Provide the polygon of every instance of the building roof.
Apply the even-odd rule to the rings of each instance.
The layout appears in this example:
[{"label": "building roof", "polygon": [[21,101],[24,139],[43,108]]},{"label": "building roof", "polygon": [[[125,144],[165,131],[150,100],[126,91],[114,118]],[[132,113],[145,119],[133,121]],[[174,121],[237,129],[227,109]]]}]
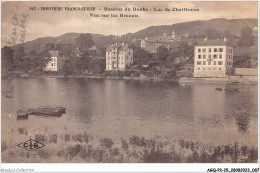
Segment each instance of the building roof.
[{"label": "building roof", "polygon": [[113,44],[112,44],[105,50],[108,52],[112,51],[113,48],[118,48],[118,51],[125,51],[129,48],[128,44],[124,44],[124,46],[121,45],[123,44],[117,44],[119,45]]},{"label": "building roof", "polygon": [[96,46],[93,46],[88,49],[89,50],[97,51],[97,50]]},{"label": "building roof", "polygon": [[196,46],[226,46],[227,44],[228,43],[223,40],[205,40],[207,41],[203,41],[197,44]]},{"label": "building roof", "polygon": [[172,42],[170,40],[166,40],[154,39],[150,39],[146,40],[143,41],[147,42],[160,43],[165,43],[169,44]]},{"label": "building roof", "polygon": [[58,57],[59,55],[59,51],[57,50],[50,50],[49,53],[51,57]]}]

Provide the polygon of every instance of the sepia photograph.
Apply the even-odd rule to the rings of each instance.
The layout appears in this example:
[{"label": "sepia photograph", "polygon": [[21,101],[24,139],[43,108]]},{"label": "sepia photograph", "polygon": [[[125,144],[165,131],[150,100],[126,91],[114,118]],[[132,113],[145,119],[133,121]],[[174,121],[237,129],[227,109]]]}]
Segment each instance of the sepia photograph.
[{"label": "sepia photograph", "polygon": [[[258,163],[258,1],[167,1],[163,2],[151,1],[106,1],[102,2],[88,1],[1,1],[1,163],[8,163]],[[258,172],[258,168],[245,171]]]}]

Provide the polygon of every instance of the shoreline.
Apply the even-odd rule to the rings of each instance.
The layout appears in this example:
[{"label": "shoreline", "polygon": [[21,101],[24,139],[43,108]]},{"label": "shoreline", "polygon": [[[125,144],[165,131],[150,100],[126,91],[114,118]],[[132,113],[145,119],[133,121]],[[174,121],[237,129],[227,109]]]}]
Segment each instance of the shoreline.
[{"label": "shoreline", "polygon": [[[138,81],[136,80],[143,81],[152,81],[175,82],[177,83],[179,80],[179,78],[165,79],[159,78],[155,78],[133,77],[110,77],[94,76],[84,76],[80,75],[70,76],[58,75],[56,76],[25,76],[13,77],[14,79],[17,78],[78,78],[95,79],[104,79],[121,80],[133,80]],[[1,77],[4,79],[6,78]]]},{"label": "shoreline", "polygon": [[[200,78],[188,77],[179,77],[168,79],[159,78],[145,77],[111,77],[93,76],[73,75],[66,76],[62,75],[50,76],[45,75],[39,76],[31,76],[27,75],[27,76],[12,77],[12,79],[23,78],[76,78],[95,79],[103,79],[120,80],[124,80],[143,81],[147,81],[166,82],[172,82],[181,84],[196,83],[231,83],[250,84],[257,84],[258,82],[258,76],[231,76],[218,78],[218,77],[207,78],[205,77]],[[11,76],[7,77],[2,76],[2,79],[9,79],[10,77]]]}]

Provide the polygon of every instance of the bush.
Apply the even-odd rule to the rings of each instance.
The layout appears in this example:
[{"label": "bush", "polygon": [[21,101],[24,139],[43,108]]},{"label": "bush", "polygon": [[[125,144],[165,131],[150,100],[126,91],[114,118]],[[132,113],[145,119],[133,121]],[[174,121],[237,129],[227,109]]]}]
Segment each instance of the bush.
[{"label": "bush", "polygon": [[112,147],[114,143],[112,139],[108,138],[104,138],[100,140],[100,144],[103,148],[104,147],[108,149],[112,148]]},{"label": "bush", "polygon": [[38,134],[36,135],[35,136],[35,141],[39,142],[44,144],[44,143],[46,139],[44,135]]},{"label": "bush", "polygon": [[50,139],[50,143],[57,143],[58,135],[56,134],[52,134],[54,135],[51,135]]},{"label": "bush", "polygon": [[125,140],[121,140],[121,144],[123,149],[126,150],[130,147],[129,146],[128,144]]},{"label": "bush", "polygon": [[7,145],[5,141],[1,141],[1,152],[5,151],[5,149],[6,151],[8,147],[7,146]]}]

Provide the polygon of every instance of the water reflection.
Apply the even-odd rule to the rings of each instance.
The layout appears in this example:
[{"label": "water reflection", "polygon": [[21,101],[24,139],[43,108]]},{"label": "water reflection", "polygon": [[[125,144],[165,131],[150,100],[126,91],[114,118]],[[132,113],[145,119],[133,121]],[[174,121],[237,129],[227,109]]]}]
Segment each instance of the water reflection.
[{"label": "water reflection", "polygon": [[[27,126],[28,130],[28,134],[35,129],[42,127],[51,127],[53,131],[59,132],[64,129],[71,131],[82,132],[86,131],[94,136],[115,138],[126,137],[133,135],[138,135],[146,137],[163,136],[182,138],[186,140],[213,141],[217,141],[221,143],[228,141],[242,141],[253,142],[257,141],[257,86],[247,85],[237,85],[238,92],[225,92],[226,84],[189,84],[185,86],[164,82],[138,81],[115,80],[73,79],[18,79],[14,81],[15,89],[13,101],[2,98],[2,124],[5,131],[14,128]],[[66,106],[67,113],[57,118],[39,118],[30,116],[27,121],[16,121],[14,117],[16,108],[29,107],[35,107],[54,104]],[[222,91],[215,90],[215,88],[222,88]],[[248,115],[242,113],[248,111]]]}]

